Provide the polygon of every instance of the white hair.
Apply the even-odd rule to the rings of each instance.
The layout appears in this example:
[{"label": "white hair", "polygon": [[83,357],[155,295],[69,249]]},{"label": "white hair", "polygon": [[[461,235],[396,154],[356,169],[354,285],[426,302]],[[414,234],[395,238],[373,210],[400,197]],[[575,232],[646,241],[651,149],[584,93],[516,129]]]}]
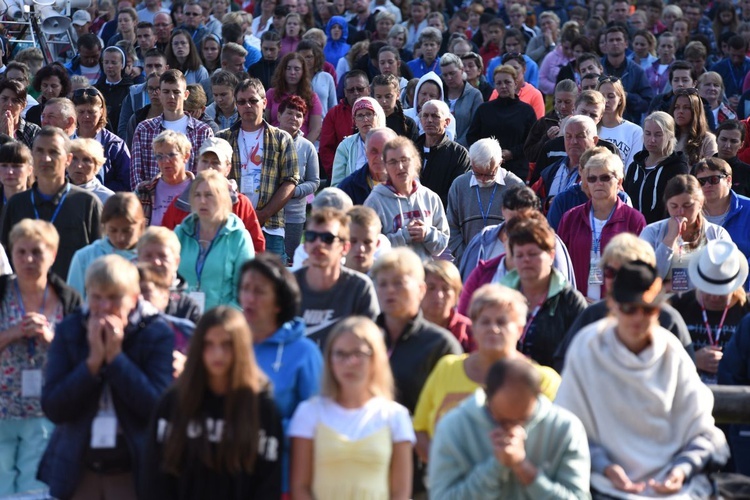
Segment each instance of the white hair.
[{"label": "white hair", "polygon": [[609,152],[605,153],[601,153],[591,156],[583,167],[583,172],[585,173],[594,168],[603,168],[620,180],[624,178],[624,168],[623,163],[619,155]]},{"label": "white hair", "polygon": [[423,104],[421,113],[427,105],[434,105],[438,110],[442,118],[450,118],[451,116],[450,110],[448,106],[445,102],[441,100],[434,99],[430,100]]},{"label": "white hair", "polygon": [[579,124],[583,126],[586,132],[587,137],[591,138],[597,136],[597,126],[595,122],[589,116],[581,115],[573,115],[568,117],[563,126],[563,135],[571,124]]},{"label": "white hair", "polygon": [[494,137],[481,139],[472,144],[469,150],[470,163],[478,168],[490,168],[495,160],[500,164],[502,163],[502,150],[500,144]]}]

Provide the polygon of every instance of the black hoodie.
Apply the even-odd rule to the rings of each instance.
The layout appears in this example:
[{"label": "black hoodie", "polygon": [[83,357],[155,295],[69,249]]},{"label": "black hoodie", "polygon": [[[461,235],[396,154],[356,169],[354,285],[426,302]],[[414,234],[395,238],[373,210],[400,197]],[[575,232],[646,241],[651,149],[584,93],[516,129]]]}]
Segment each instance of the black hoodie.
[{"label": "black hoodie", "polygon": [[680,174],[689,174],[688,157],[682,152],[674,152],[653,168],[646,169],[645,161],[649,155],[648,151],[644,150],[634,155],[634,160],[628,169],[623,184],[624,191],[630,196],[634,208],[643,214],[648,224],[664,219],[666,215],[665,203],[662,197],[668,181]]}]

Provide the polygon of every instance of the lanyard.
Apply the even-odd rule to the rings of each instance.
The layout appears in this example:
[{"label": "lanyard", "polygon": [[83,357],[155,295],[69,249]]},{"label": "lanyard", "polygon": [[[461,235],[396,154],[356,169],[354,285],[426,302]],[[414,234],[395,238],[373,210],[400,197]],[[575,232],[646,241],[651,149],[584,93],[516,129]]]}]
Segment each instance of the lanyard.
[{"label": "lanyard", "polygon": [[195,270],[197,276],[198,282],[198,289],[200,289],[201,276],[204,268],[205,262],[213,246],[221,231],[221,227],[217,230],[205,252],[202,249],[200,245],[200,221],[196,221],[195,237],[197,242],[199,246],[199,253],[198,257],[196,261]]},{"label": "lanyard", "polygon": [[609,221],[613,215],[617,204],[614,205],[612,209],[607,218],[604,225],[602,227],[602,231],[597,235],[596,231],[596,227],[594,215],[593,206],[590,211],[591,225],[592,234],[593,240],[593,244],[592,248],[594,252],[598,254],[600,252],[601,240],[603,232],[604,227]]},{"label": "lanyard", "polygon": [[702,316],[704,323],[705,328],[710,342],[712,346],[718,346],[720,339],[722,331],[729,308],[731,307],[728,303],[723,312],[718,328],[716,332],[716,338],[713,337],[711,329],[709,324],[706,310],[701,300],[700,304],[702,312]]},{"label": "lanyard", "polygon": [[734,66],[730,61],[729,65],[732,76],[733,82],[735,85],[735,90],[738,89],[742,90],[745,72],[743,72],[744,68],[744,62],[743,66],[740,70],[739,76],[735,73]]},{"label": "lanyard", "polygon": [[480,193],[479,185],[476,185],[476,192],[477,200],[480,212],[484,222],[485,228],[487,225],[488,218],[490,214],[494,199],[497,189],[498,184],[495,183],[488,205],[486,213],[483,208],[481,200]]},{"label": "lanyard", "polygon": [[[18,285],[18,279],[14,283],[19,302],[19,307],[21,311],[22,317],[26,315],[26,310],[25,306],[23,302],[23,298]],[[35,354],[36,344],[34,338],[29,338],[27,343],[28,347],[29,359],[33,360]],[[44,314],[45,305],[48,293],[49,284],[46,284],[40,309],[40,314]]]},{"label": "lanyard", "polygon": [[575,168],[571,171],[567,171],[567,167],[563,165],[559,168],[563,168],[566,170],[565,177],[565,182],[561,175],[560,182],[560,186],[558,194],[560,194],[565,191],[569,188],[576,182],[578,174],[578,170],[579,169]]},{"label": "lanyard", "polygon": [[[49,222],[53,224],[57,217],[61,209],[70,190],[70,184],[68,183],[66,187],[65,191],[60,200]],[[35,196],[33,188],[31,191],[31,202],[34,210],[35,216],[37,220],[41,219],[36,206],[35,201]]]},{"label": "lanyard", "polygon": [[518,350],[522,351],[527,334],[536,317],[540,311],[546,299],[546,297],[541,300],[533,310],[528,318],[523,330],[522,334],[518,342],[520,349]]}]

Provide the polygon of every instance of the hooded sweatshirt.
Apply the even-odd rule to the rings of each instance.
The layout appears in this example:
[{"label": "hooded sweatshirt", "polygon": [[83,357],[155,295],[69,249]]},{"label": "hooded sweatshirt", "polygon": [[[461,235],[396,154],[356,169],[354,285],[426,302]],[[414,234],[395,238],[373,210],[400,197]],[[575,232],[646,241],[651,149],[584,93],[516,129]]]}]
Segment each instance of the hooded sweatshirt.
[{"label": "hooded sweatshirt", "polygon": [[[438,100],[445,101],[445,95],[441,78],[434,72],[430,71],[420,78],[415,89],[412,107],[408,109],[404,110],[404,114],[414,120],[418,127],[420,135],[425,134],[419,118],[419,112],[422,108],[418,108],[418,97],[421,86],[428,81],[435,83],[439,87],[440,93]],[[451,114],[450,118],[450,122],[446,128],[446,133],[449,140],[454,141],[456,140],[456,118]]]},{"label": "hooded sweatshirt", "polygon": [[623,182],[623,189],[630,196],[634,208],[643,214],[648,224],[661,220],[665,217],[665,206],[662,195],[669,180],[680,174],[689,174],[689,168],[687,156],[682,152],[675,152],[663,160],[656,166],[650,169],[646,168],[645,161],[649,155],[648,151],[644,150],[635,155],[633,163],[629,167]]},{"label": "hooded sweatshirt", "polygon": [[[325,32],[328,40],[324,48],[325,59],[334,66],[338,64],[339,60],[346,56],[351,47],[346,41],[349,35],[349,27],[345,18],[341,16],[333,16],[326,25]],[[342,30],[342,37],[338,40],[334,41],[331,36],[331,28],[337,24]]]},{"label": "hooded sweatshirt", "polygon": [[[397,193],[394,187],[389,183],[377,185],[365,201],[364,205],[374,209],[382,223],[383,231],[393,247],[409,246],[413,250],[423,259],[431,259],[440,255],[447,248],[449,239],[449,227],[446,215],[441,201],[437,194],[415,181],[414,186],[410,194],[406,196]],[[414,220],[422,220],[429,229],[422,243],[412,242],[407,225]]]}]

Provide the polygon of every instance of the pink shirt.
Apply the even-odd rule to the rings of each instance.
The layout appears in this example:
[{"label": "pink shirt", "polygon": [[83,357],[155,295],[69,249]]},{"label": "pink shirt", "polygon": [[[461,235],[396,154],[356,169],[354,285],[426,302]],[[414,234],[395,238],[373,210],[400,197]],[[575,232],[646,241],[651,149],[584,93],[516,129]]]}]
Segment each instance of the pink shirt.
[{"label": "pink shirt", "polygon": [[[270,119],[269,122],[272,126],[279,127],[278,110],[281,102],[285,96],[284,96],[277,101],[275,98],[275,89],[271,88],[266,93],[267,100]],[[313,93],[312,96],[312,108],[310,111],[309,109],[301,128],[303,135],[307,135],[309,128],[309,122],[310,116],[322,116],[323,107],[317,94]]]}]

